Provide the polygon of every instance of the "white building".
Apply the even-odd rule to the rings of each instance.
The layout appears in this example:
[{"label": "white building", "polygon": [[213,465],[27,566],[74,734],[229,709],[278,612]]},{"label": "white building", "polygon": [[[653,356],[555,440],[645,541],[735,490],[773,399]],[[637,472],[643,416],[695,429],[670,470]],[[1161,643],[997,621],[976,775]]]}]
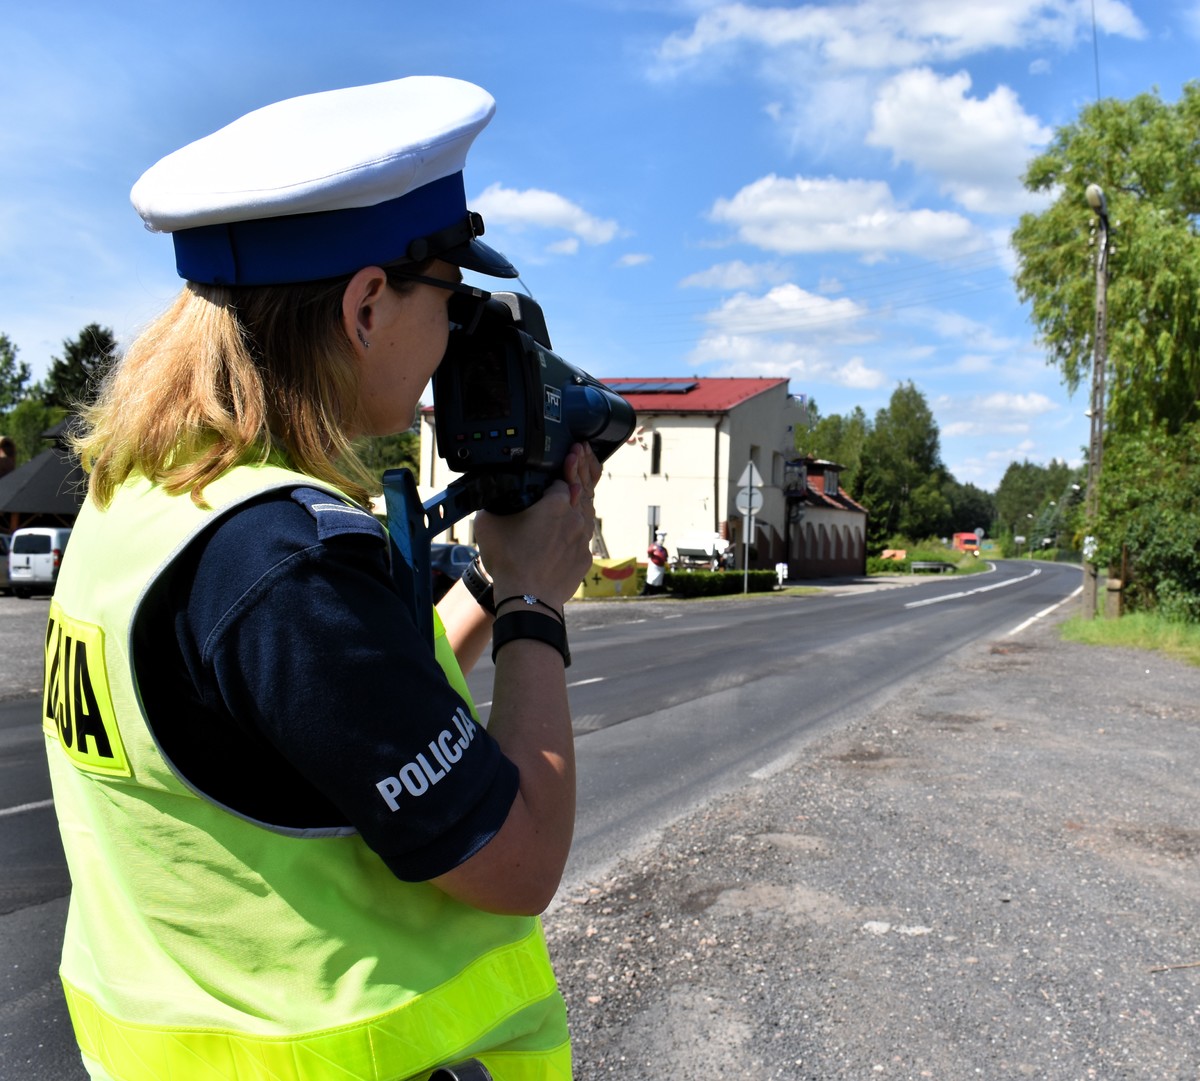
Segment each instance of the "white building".
[{"label": "white building", "polygon": [[789,394],[787,379],[745,378],[645,379],[607,379],[604,383],[627,399],[638,414],[638,440],[618,450],[605,464],[605,477],[595,497],[607,552],[614,558],[635,554],[641,560],[656,531],[665,532],[665,545],[672,554],[709,545],[715,537],[730,543],[738,567],[743,566],[747,522],[737,509],[738,483],[752,462],[761,482],[762,507],[755,513],[755,534],[750,539],[750,566],[771,568],[782,555],[786,509],[783,489],[786,460],[795,455],[794,430],[804,419],[803,402]]}]

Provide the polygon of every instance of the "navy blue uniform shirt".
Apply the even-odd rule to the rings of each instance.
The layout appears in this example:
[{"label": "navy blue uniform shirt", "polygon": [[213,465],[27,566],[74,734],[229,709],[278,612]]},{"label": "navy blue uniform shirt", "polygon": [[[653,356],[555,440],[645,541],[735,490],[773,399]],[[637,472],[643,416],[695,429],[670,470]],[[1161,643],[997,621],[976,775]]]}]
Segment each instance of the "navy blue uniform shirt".
[{"label": "navy blue uniform shirt", "polygon": [[152,730],[166,758],[187,783],[217,802],[250,819],[292,831],[355,829],[401,880],[423,881],[452,869],[480,849],[501,828],[517,792],[519,774],[453,690],[391,581],[384,528],[370,515],[311,488],[269,494],[232,511],[198,537],[157,583],[143,606],[134,629],[134,665]]}]

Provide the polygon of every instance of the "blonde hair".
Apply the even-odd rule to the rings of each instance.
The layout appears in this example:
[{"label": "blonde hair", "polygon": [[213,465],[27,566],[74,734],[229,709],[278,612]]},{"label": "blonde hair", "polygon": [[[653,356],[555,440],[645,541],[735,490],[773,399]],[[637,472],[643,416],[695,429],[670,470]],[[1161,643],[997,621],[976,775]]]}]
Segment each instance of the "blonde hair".
[{"label": "blonde hair", "polygon": [[365,505],[376,483],[352,449],[349,434],[357,425],[359,378],[356,356],[342,325],[342,298],[348,279],[294,285],[228,288],[188,282],[171,307],[140,335],[105,380],[96,403],[83,409],[84,429],[72,440],[89,477],[89,494],[103,508],[130,474],[140,473],[175,495],[189,492],[194,502],[204,507],[204,487],[233,466],[281,455],[292,468],[335,486]]}]

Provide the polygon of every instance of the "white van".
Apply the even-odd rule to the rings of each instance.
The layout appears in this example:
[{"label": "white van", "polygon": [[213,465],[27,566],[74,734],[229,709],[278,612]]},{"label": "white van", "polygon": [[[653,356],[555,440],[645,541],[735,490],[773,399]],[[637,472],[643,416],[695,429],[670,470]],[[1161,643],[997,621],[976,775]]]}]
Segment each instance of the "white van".
[{"label": "white van", "polygon": [[9,584],[17,597],[26,597],[35,592],[52,592],[55,586],[62,558],[71,532],[71,528],[55,527],[29,527],[16,530],[11,537],[8,554]]}]

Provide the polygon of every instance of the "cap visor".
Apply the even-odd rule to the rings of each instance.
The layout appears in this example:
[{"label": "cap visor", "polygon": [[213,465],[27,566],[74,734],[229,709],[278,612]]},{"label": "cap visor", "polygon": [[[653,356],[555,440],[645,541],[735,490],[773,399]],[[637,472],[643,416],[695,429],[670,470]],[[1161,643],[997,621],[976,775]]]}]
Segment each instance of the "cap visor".
[{"label": "cap visor", "polygon": [[515,278],[519,276],[517,270],[506,257],[478,239],[473,239],[467,242],[437,253],[436,257],[457,266],[490,276],[505,278]]}]

